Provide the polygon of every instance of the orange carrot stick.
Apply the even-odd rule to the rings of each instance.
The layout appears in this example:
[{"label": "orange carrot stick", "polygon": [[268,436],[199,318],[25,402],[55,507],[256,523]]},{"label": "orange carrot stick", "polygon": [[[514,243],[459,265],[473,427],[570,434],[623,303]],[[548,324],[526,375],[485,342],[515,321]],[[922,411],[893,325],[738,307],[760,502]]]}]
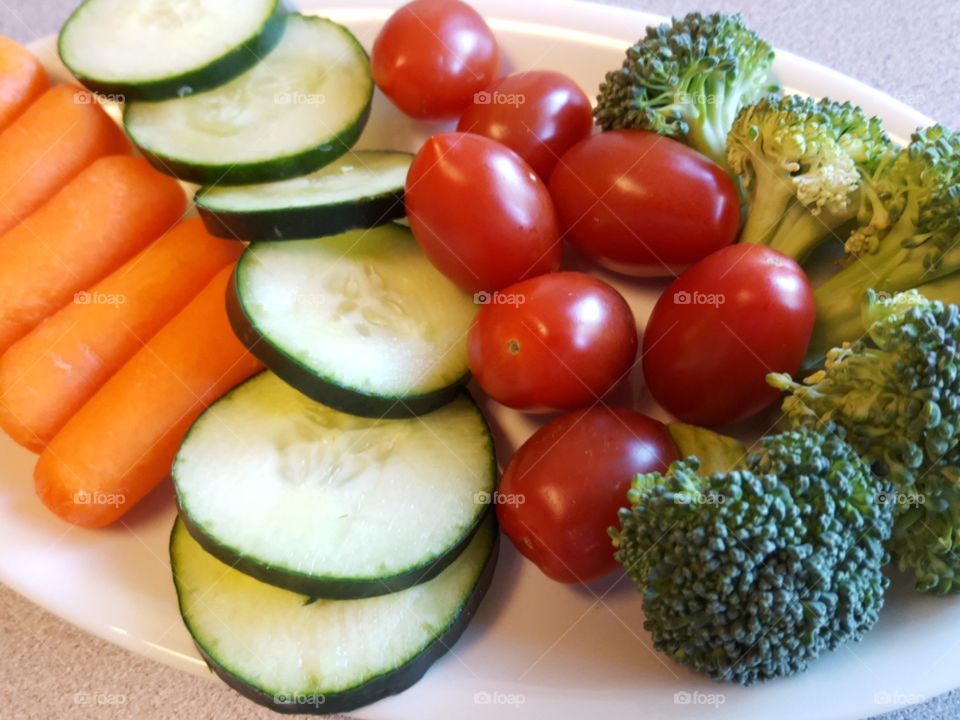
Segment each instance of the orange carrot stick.
[{"label": "orange carrot stick", "polygon": [[129,145],[118,125],[111,120],[89,91],[72,85],[61,85],[49,89],[0,134],[0,233],[4,233],[50,198],[85,167],[98,157],[127,152]]},{"label": "orange carrot stick", "polygon": [[176,181],[152,169],[145,159],[119,154],[96,160],[37,211],[0,238],[0,353],[4,352],[17,340],[70,301],[77,292],[90,288],[172,226],[183,213],[186,197]]},{"label": "orange carrot stick", "polygon": [[159,332],[73,416],[42,453],[35,470],[36,493],[51,511],[69,522],[88,527],[102,527],[117,520],[169,474],[175,454],[184,435],[203,409],[231,388],[263,368],[260,362],[246,351],[234,335],[226,314],[225,294],[233,267],[224,268],[184,310]]},{"label": "orange carrot stick", "polygon": [[0,359],[0,426],[18,443],[34,451],[40,451],[97,390],[210,281],[216,272],[236,259],[243,245],[211,236],[200,219],[196,218],[182,222],[92,289],[47,319],[14,345]]},{"label": "orange carrot stick", "polygon": [[4,129],[47,89],[47,75],[42,65],[28,50],[9,38],[0,36],[0,130]]}]

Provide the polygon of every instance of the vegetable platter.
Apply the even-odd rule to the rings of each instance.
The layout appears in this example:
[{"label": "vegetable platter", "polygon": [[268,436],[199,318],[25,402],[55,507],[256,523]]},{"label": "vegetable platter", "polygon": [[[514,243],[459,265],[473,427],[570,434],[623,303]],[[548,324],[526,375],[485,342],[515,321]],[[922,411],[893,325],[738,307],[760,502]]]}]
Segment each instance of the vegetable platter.
[{"label": "vegetable platter", "polygon": [[[949,537],[950,497],[926,477],[950,474],[953,375],[921,360],[954,337],[956,292],[949,247],[960,166],[949,130],[874,89],[766,44],[729,16],[695,14],[647,33],[664,20],[631,10],[576,2],[435,2],[348,5],[307,0],[292,15],[270,0],[244,2],[225,24],[221,0],[200,3],[189,18],[198,34],[218,37],[118,64],[137,45],[189,39],[170,14],[115,13],[109,0],[88,0],[55,38],[35,42],[20,74],[24,108],[0,107],[0,121],[33,138],[56,132],[37,104],[68,107],[90,130],[47,175],[5,190],[9,287],[0,312],[0,384],[5,383],[3,464],[1,580],[54,613],[123,647],[197,674],[215,673],[238,692],[279,712],[350,713],[359,717],[565,717],[642,712],[652,717],[859,718],[918,701],[960,684],[950,662],[960,618],[951,556],[916,531],[929,523]],[[896,394],[904,366],[925,390],[889,452],[850,410],[877,381]],[[708,56],[736,59],[665,74],[623,61],[626,48],[672,43],[671,34],[708,37]],[[52,271],[14,282],[16,268],[39,256],[27,234],[49,239],[53,255],[66,222],[84,242],[71,280]],[[99,229],[72,207],[83,197],[130,213]],[[817,288],[836,258],[807,258],[831,237],[846,239],[847,267]],[[19,371],[35,389],[70,362],[76,386],[28,393],[9,377]],[[94,341],[88,329],[115,321],[117,312],[145,348],[115,330]],[[885,430],[898,424],[887,404],[869,420]],[[182,187],[194,198],[199,217],[182,220]],[[44,75],[101,93],[45,87]],[[86,367],[79,346],[105,357],[103,367]],[[161,275],[192,252],[188,273]],[[432,62],[456,46],[464,63]],[[106,438],[127,438],[104,463]],[[31,160],[28,142],[10,164]],[[152,384],[137,406],[130,394]]]}]

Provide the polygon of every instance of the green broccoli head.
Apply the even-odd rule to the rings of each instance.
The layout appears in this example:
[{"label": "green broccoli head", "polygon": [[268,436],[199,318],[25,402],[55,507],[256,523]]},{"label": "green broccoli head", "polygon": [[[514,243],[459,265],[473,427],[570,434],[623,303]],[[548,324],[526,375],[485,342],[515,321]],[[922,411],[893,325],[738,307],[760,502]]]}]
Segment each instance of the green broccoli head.
[{"label": "green broccoli head", "polygon": [[856,228],[846,242],[845,268],[815,289],[818,314],[809,354],[812,361],[820,357],[830,348],[858,338],[865,331],[860,322],[860,305],[865,292],[871,288],[891,294],[931,284],[960,272],[960,134],[938,125],[915,131],[908,147],[893,149],[872,171],[864,174]]},{"label": "green broccoli head", "polygon": [[917,226],[919,232],[907,241],[907,246],[919,246],[931,239],[940,250],[948,250],[960,235],[960,133],[953,132],[940,125],[934,126],[916,131],[908,148],[909,156],[924,169],[923,185],[930,187],[929,197],[926,202],[919,203]]},{"label": "green broccoli head", "polygon": [[[957,162],[960,152],[960,136],[938,125],[916,131],[907,147],[893,149],[871,172],[865,173],[861,207],[857,217],[858,225],[847,244],[848,262],[876,252],[881,242],[915,248],[931,239],[946,237],[948,241],[956,235],[958,228],[956,187],[960,177],[960,167]],[[860,239],[865,235],[873,238],[865,244]]]},{"label": "green broccoli head", "polygon": [[812,249],[834,235],[835,229],[855,218],[860,206],[861,173],[873,172],[889,151],[891,143],[878,118],[868,118],[860,108],[850,103],[840,103],[827,99],[817,100],[791,95],[780,99],[764,99],[740,112],[728,137],[728,159],[731,169],[740,176],[747,193],[748,216],[740,241],[766,244],[798,260],[803,260]]},{"label": "green broccoli head", "polygon": [[863,322],[869,329],[866,339],[828,351],[825,368],[798,384],[785,375],[770,375],[767,381],[788,393],[783,409],[797,422],[822,421],[845,427],[849,443],[872,464],[874,471],[892,481],[897,494],[896,519],[890,550],[900,569],[914,572],[919,590],[941,593],[960,591],[960,421],[960,310],[955,306],[927,300],[915,290],[887,298],[869,290],[863,308]]},{"label": "green broccoli head", "polygon": [[770,45],[744,26],[740,15],[691,13],[670,23],[647,29],[647,35],[630,48],[621,68],[608,74],[601,85],[595,115],[598,124],[604,129],[643,129],[682,140],[726,168],[726,137],[740,108],[780,89],[769,79],[775,52]]},{"label": "green broccoli head", "polygon": [[888,581],[881,571],[888,558],[883,547],[891,531],[892,508],[882,500],[887,486],[875,478],[855,451],[831,428],[802,427],[764,440],[760,451],[748,458],[744,468],[701,478],[695,457],[673,464],[666,474],[637,475],[627,496],[632,508],[620,510],[620,531],[612,531],[618,558],[644,595],[645,626],[659,651],[716,679],[748,684],[800,672],[821,653],[858,638],[876,622]]}]

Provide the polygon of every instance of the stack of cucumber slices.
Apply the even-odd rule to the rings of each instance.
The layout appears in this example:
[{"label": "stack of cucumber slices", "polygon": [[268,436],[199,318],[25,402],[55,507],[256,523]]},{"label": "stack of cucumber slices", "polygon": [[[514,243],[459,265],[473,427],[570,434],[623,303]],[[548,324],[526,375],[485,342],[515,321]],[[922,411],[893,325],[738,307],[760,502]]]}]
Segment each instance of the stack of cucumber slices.
[{"label": "stack of cucumber slices", "polygon": [[403,217],[403,186],[412,155],[395,151],[353,151],[369,113],[373,84],[367,54],[347,29],[323,18],[287,13],[271,0],[86,0],[63,27],[59,47],[64,63],[91,89],[125,96],[124,127],[138,148],[161,171],[201,185],[194,202],[211,233],[246,243],[225,302],[237,335],[268,368],[210,406],[184,438],[172,471],[180,511],[170,541],[171,564],[183,619],[210,668],[242,694],[279,712],[342,713],[409,687],[460,636],[490,583],[497,554],[497,531],[490,503],[497,479],[490,428],[464,386],[468,378],[466,335],[476,310],[473,300],[432,267],[407,228],[392,222]]},{"label": "stack of cucumber slices", "polygon": [[210,667],[230,685],[252,699],[282,712],[345,712],[411,686],[462,633],[491,581],[496,555],[496,527],[488,502],[497,478],[492,443],[483,415],[464,391],[443,408],[418,418],[372,419],[346,414],[313,401],[267,371],[242,384],[208,409],[196,422],[182,444],[172,471],[181,515],[171,537],[171,561],[182,617]]}]

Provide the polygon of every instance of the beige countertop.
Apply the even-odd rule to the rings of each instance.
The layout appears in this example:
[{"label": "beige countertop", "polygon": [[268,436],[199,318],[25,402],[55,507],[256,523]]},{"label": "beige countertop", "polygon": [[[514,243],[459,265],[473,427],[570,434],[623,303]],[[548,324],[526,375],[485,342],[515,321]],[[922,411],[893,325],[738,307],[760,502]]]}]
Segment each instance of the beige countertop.
[{"label": "beige countertop", "polygon": [[[279,716],[244,700],[219,683],[196,678],[132,654],[80,631],[0,585],[0,718],[6,720],[67,718],[161,720],[212,720],[244,718],[275,718]],[[750,25],[777,46],[825,64],[880,89],[948,125],[960,127],[960,65],[957,61],[960,6],[959,0],[805,0],[716,0],[706,6],[702,0],[608,0],[609,4],[629,6],[664,15],[682,14],[693,9],[743,11]],[[24,42],[57,31],[76,0],[0,0],[0,33]],[[910,709],[885,716],[885,720],[928,720],[960,717],[960,691]],[[113,697],[113,704],[90,705],[83,700],[96,692]]]}]

